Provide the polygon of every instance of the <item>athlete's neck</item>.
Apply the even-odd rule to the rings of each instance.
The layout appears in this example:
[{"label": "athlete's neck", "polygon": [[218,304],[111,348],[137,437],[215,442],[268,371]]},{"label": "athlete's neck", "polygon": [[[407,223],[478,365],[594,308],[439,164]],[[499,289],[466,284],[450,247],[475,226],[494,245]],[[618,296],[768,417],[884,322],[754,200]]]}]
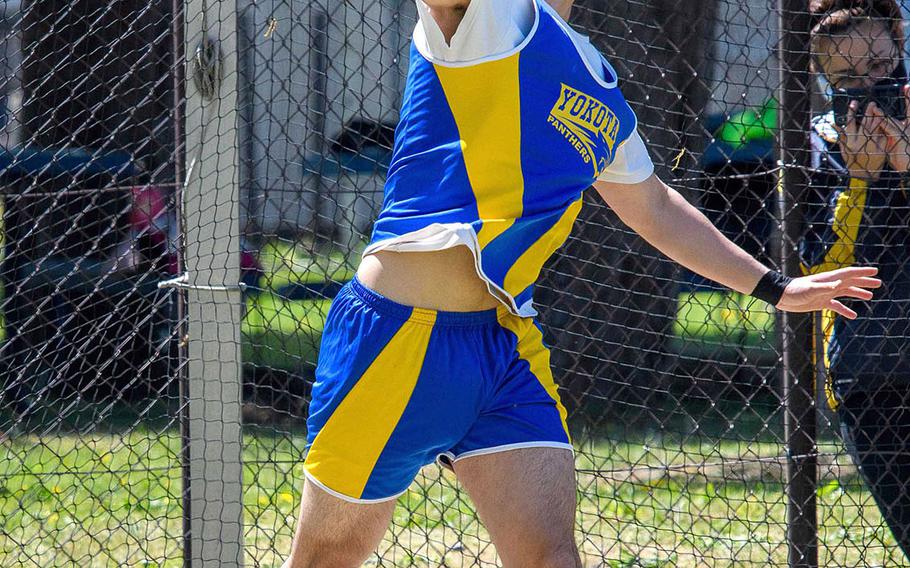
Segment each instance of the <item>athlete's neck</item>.
[{"label": "athlete's neck", "polygon": [[574,3],[574,0],[546,0],[549,5],[554,8],[557,12],[564,20],[568,21],[570,16],[572,7]]},{"label": "athlete's neck", "polygon": [[446,43],[450,43],[462,20],[469,4],[471,0],[417,0],[424,2],[443,35]]}]

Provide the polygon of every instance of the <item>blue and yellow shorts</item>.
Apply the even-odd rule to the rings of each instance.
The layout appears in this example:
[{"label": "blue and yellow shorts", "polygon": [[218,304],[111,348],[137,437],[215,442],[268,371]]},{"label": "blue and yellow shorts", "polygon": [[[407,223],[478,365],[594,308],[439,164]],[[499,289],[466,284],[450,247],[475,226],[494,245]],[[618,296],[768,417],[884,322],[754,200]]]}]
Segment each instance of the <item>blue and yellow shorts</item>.
[{"label": "blue and yellow shorts", "polygon": [[353,502],[373,502],[392,499],[405,492],[421,467],[443,456],[452,461],[471,456],[524,447],[555,447],[571,449],[564,406],[560,403],[540,329],[532,319],[514,316],[503,308],[479,312],[460,313],[414,308],[398,304],[366,288],[356,279],[343,288],[329,310],[322,341],[308,421],[308,449],[304,472],[312,482],[334,495]]}]

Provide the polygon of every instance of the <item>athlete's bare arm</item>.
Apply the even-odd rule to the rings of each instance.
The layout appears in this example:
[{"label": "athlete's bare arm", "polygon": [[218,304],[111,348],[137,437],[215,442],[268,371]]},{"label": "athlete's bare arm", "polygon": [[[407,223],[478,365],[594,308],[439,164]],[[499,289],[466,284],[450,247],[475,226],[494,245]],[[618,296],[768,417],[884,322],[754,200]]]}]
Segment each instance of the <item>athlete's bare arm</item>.
[{"label": "athlete's bare arm", "polygon": [[[720,233],[703,214],[690,204],[677,192],[663,183],[656,175],[641,183],[632,185],[597,182],[595,188],[621,220],[656,248],[678,263],[703,276],[742,293],[750,294],[768,269]],[[786,311],[805,312],[823,309],[830,309],[850,319],[856,318],[856,313],[836,299],[842,297],[869,300],[874,295],[868,290],[880,287],[882,282],[875,277],[878,269],[865,267],[852,267],[795,279],[787,288],[777,307]]]}]

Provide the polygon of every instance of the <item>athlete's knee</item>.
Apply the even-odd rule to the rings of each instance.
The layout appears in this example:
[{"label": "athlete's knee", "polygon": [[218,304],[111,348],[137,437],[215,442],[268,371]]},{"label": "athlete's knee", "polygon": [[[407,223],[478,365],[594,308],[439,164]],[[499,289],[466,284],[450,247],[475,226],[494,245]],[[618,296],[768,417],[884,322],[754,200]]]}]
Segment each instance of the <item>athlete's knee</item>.
[{"label": "athlete's knee", "polygon": [[352,539],[344,540],[329,534],[318,534],[314,535],[301,535],[301,540],[294,549],[291,556],[281,568],[356,568],[361,566],[372,550],[368,544]]},{"label": "athlete's knee", "polygon": [[524,558],[518,564],[523,567],[534,568],[581,568],[581,563],[578,549],[572,537],[562,540],[554,541],[547,539],[537,541],[536,545],[530,545],[525,550]]},{"label": "athlete's knee", "polygon": [[552,548],[549,553],[544,556],[543,561],[539,566],[542,568],[579,568],[582,566],[578,549],[574,540],[569,539]]},{"label": "athlete's knee", "polygon": [[351,509],[328,511],[321,510],[318,516],[314,511],[303,511],[298,525],[290,557],[282,568],[356,568],[361,566],[377,546],[384,531],[383,514],[366,514],[364,510],[355,515]]},{"label": "athlete's knee", "polygon": [[359,558],[355,558],[345,554],[335,555],[331,554],[315,555],[311,557],[297,559],[293,557],[284,564],[281,568],[358,568],[362,565],[363,560]]},{"label": "athlete's knee", "polygon": [[336,568],[359,567],[377,547],[389,523],[395,504],[393,500],[372,504],[350,503],[323,490],[309,480],[304,486],[299,519],[295,532],[291,554],[283,568]]}]

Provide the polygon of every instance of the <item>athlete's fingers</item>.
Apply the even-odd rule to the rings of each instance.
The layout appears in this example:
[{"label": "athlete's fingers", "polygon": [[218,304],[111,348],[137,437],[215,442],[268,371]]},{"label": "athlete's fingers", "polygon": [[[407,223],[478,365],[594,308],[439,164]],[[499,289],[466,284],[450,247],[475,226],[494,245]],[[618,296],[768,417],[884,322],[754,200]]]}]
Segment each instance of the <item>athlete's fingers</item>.
[{"label": "athlete's fingers", "polygon": [[879,272],[879,269],[874,266],[850,266],[834,270],[839,276],[848,277],[876,276]]},{"label": "athlete's fingers", "polygon": [[858,278],[849,278],[845,280],[848,285],[862,288],[875,289],[882,287],[882,282],[880,279],[867,277],[860,277]]},{"label": "athlete's fingers", "polygon": [[837,297],[846,297],[859,299],[864,300],[871,300],[874,296],[873,292],[860,288],[851,286],[845,290],[840,290]]},{"label": "athlete's fingers", "polygon": [[849,308],[839,301],[835,299],[831,299],[827,304],[827,308],[839,314],[848,319],[856,319],[857,313]]},{"label": "athlete's fingers", "polygon": [[826,282],[834,280],[844,280],[854,278],[869,277],[873,277],[878,274],[878,267],[861,267],[855,266],[853,267],[847,267],[817,274],[814,279],[817,282]]}]

